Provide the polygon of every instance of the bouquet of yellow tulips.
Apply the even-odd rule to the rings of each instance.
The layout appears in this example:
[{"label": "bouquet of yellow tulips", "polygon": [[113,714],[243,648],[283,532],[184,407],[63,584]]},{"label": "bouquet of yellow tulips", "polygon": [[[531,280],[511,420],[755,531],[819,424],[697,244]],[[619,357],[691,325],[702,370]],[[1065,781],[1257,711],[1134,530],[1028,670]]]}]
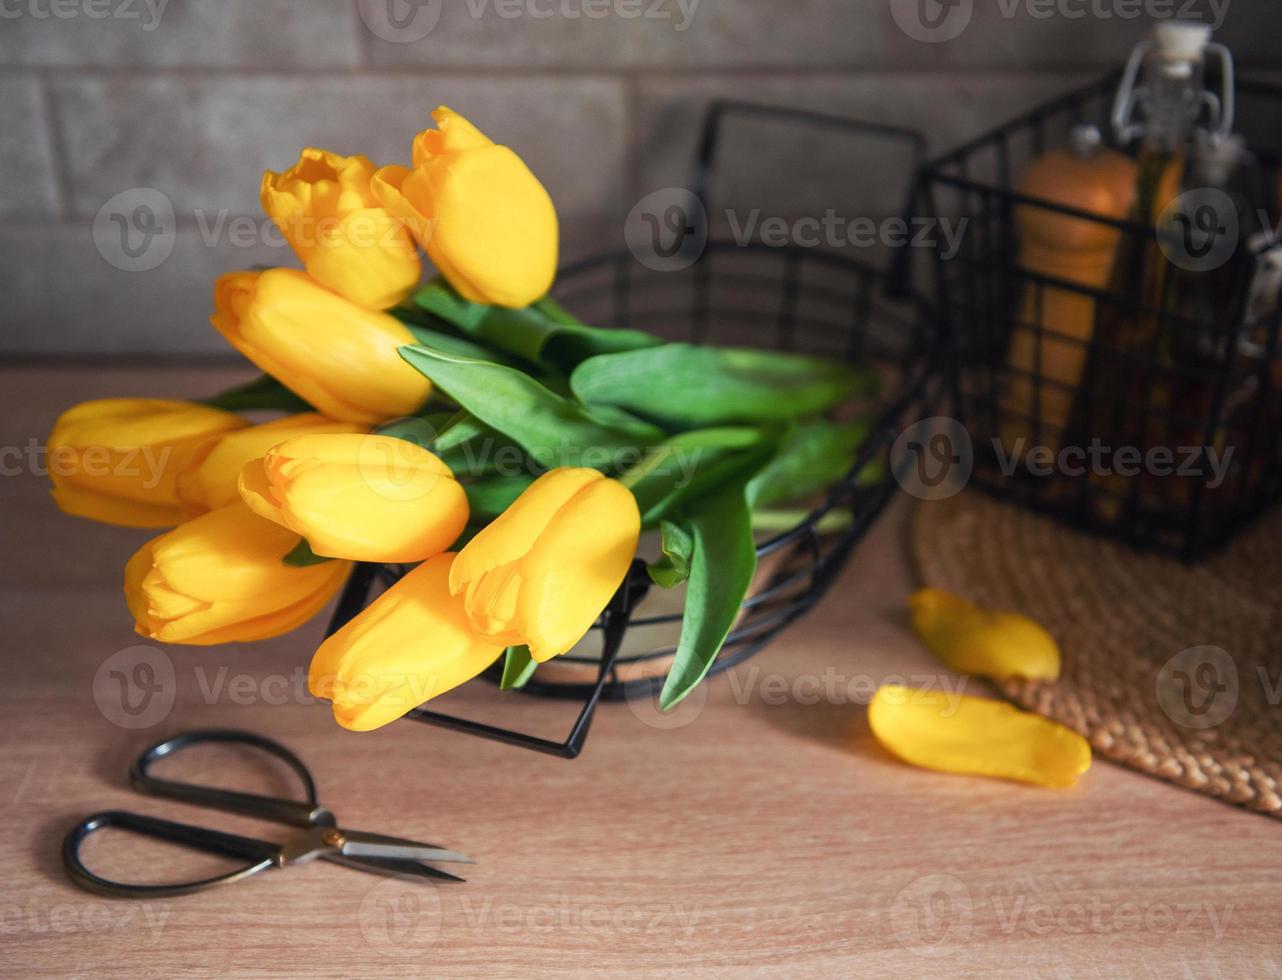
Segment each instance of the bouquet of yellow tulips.
[{"label": "bouquet of yellow tulips", "polygon": [[[669,708],[703,678],[730,630],[755,572],[753,510],[811,494],[845,474],[866,425],[832,420],[832,409],[874,386],[876,375],[844,364],[795,355],[668,343],[648,332],[588,327],[548,297],[557,263],[558,225],[552,199],[518,155],[443,106],[412,144],[412,166],[376,167],[367,159],[306,148],[293,168],[264,174],[260,197],[303,266],[231,273],[216,281],[211,324],[263,374],[257,381],[203,400],[107,399],[79,404],[60,416],[49,439],[54,500],[67,513],[125,526],[171,528],[141,547],[125,566],[125,598],[141,635],[166,643],[202,645],[269,638],[301,626],[333,599],[356,561],[414,566],[400,580],[319,646],[308,669],[311,693],[331,701],[337,722],[355,731],[377,728],[506,658],[505,676],[519,686],[540,663],[567,651],[587,633],[628,573],[643,527],[657,530],[663,554],[648,566],[654,582],[687,590],[679,647],[660,699]],[[422,253],[440,275],[423,282]],[[255,424],[244,412],[282,413]]]}]

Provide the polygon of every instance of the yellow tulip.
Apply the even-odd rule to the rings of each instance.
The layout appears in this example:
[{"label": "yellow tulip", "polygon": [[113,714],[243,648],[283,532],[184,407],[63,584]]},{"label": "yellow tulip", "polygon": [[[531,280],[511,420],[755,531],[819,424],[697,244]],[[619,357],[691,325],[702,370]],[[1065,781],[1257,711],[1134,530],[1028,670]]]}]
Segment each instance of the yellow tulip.
[{"label": "yellow tulip", "polygon": [[330,418],[369,425],[412,413],[428,398],[431,383],[400,358],[397,348],[415,341],[406,327],[390,315],[358,306],[321,286],[304,273],[287,269],[273,269],[262,272],[236,272],[219,277],[215,287],[215,312],[210,322],[239,352]]},{"label": "yellow tulip", "polygon": [[534,660],[543,662],[570,649],[585,635],[623,580],[636,551],[641,521],[634,496],[622,484],[588,468],[558,468],[543,475],[462,550],[450,573],[450,591],[463,595],[468,618],[475,630],[498,644],[528,646]]},{"label": "yellow tulip", "polygon": [[521,308],[545,295],[552,283],[557,263],[558,227],[555,209],[546,190],[516,153],[506,146],[496,145],[466,119],[443,106],[431,113],[439,128],[419,133],[413,144],[411,169],[399,166],[383,167],[374,174],[373,189],[387,211],[406,223],[437,268],[463,297],[473,302]]},{"label": "yellow tulip", "polygon": [[332,701],[336,721],[353,731],[370,731],[398,718],[420,704],[480,674],[502,654],[505,646],[487,641],[472,630],[460,599],[450,594],[449,574],[456,555],[447,552],[429,559],[410,572],[329,638],[318,648],[309,667],[308,684],[312,695]]},{"label": "yellow tulip", "polygon": [[875,737],[887,750],[910,764],[940,771],[996,777],[1051,787],[1069,787],[1091,766],[1090,746],[1081,735],[1059,724],[1000,701],[935,690],[917,690],[897,685],[882,685],[875,694],[869,706],[868,721]]},{"label": "yellow tulip", "polygon": [[239,499],[238,484],[241,472],[247,462],[260,458],[270,449],[288,439],[308,433],[348,433],[365,431],[365,427],[355,423],[334,421],[316,413],[300,413],[229,433],[206,441],[198,451],[190,465],[178,475],[176,491],[186,519],[219,508]]},{"label": "yellow tulip", "polygon": [[281,559],[299,543],[297,535],[256,515],[239,501],[187,522],[145,544],[126,564],[124,592],[139,634],[163,642],[201,645],[262,639],[286,633],[307,621],[322,608],[342,585],[351,563],[330,561],[303,567],[286,566]]},{"label": "yellow tulip", "polygon": [[908,599],[913,629],[929,649],[945,664],[956,671],[1002,679],[1017,677],[1040,680],[1056,680],[1060,672],[1060,651],[1055,641],[1043,627],[1022,614],[984,608],[940,589],[923,588]]},{"label": "yellow tulip", "polygon": [[242,498],[254,511],[304,537],[315,554],[364,561],[403,563],[420,561],[444,552],[465,528],[469,514],[467,496],[447,466],[432,453],[412,443],[389,436],[350,434],[308,434],[284,441],[243,468],[239,486]]},{"label": "yellow tulip", "polygon": [[298,163],[283,173],[265,171],[260,192],[263,208],[279,227],[313,279],[357,304],[372,309],[385,309],[397,304],[412,292],[422,275],[418,251],[404,224],[381,207],[371,187],[374,167],[365,156],[343,156],[313,147],[302,150]]},{"label": "yellow tulip", "polygon": [[175,525],[183,518],[176,486],[178,476],[211,437],[249,425],[247,421],[231,413],[186,401],[140,398],[111,398],[80,403],[59,416],[48,439],[48,465],[54,501],[64,512],[116,525],[135,527],[161,527]]}]

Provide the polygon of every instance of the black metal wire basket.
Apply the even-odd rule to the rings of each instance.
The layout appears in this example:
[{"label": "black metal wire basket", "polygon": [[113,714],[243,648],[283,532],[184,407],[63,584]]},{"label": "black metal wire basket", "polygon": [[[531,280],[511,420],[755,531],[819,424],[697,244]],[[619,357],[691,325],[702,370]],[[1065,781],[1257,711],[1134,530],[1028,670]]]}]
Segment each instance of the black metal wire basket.
[{"label": "black metal wire basket", "polygon": [[[751,656],[821,599],[896,489],[890,452],[903,429],[931,412],[944,393],[936,320],[926,300],[906,289],[904,263],[893,263],[889,274],[875,263],[815,248],[751,246],[713,240],[702,247],[698,258],[676,271],[657,271],[627,252],[598,255],[561,271],[554,291],[558,300],[588,324],[646,329],[667,339],[795,351],[851,360],[879,368],[885,381],[880,395],[861,408],[875,418],[868,436],[851,460],[846,476],[806,507],[794,526],[758,540],[759,578],[709,675],[715,675]],[[567,758],[579,755],[599,701],[653,696],[663,677],[640,668],[672,657],[680,612],[647,610],[646,599],[662,591],[651,585],[644,562],[638,559],[583,645],[541,667],[520,691],[495,697],[541,696],[582,701],[565,740],[550,739],[422,707],[410,711],[408,718]],[[726,103],[712,108],[698,162],[695,196],[706,203],[713,198],[707,178],[716,150],[716,133],[723,113],[740,111],[892,138],[918,140],[912,133],[811,114]],[[405,571],[398,566],[358,565],[340,599],[328,632],[336,631]],[[668,630],[672,642],[635,642],[625,653],[625,638],[654,635]],[[852,518],[837,531],[829,531],[827,518],[841,511]],[[482,676],[495,683],[501,677],[501,663]]]},{"label": "black metal wire basket", "polygon": [[[1168,265],[1156,297],[1111,283],[1102,289],[1035,272],[1020,262],[1019,216],[1033,213],[1078,218],[1119,236],[1118,253],[1163,255],[1162,231],[1155,225],[1113,219],[1018,193],[1019,182],[1032,160],[1053,147],[1066,145],[1071,128],[1088,123],[1109,134],[1111,105],[1120,75],[1110,75],[988,132],[930,163],[922,178],[920,204],[929,214],[960,216],[969,222],[955,256],[937,250],[937,301],[952,344],[950,386],[966,448],[973,452],[972,484],[1075,526],[1116,537],[1136,547],[1196,560],[1217,549],[1282,496],[1282,353],[1279,349],[1279,295],[1250,295],[1258,258],[1240,246],[1205,272]],[[1253,195],[1266,213],[1249,215],[1267,229],[1277,218],[1278,155],[1282,147],[1282,88],[1250,81],[1238,81],[1237,121],[1256,162]],[[1085,343],[1054,328],[1053,305],[1081,301],[1093,308],[1094,324]],[[1068,386],[1048,368],[1050,347],[1084,343],[1084,369],[1079,385]],[[1178,299],[1195,275],[1216,276],[1215,306],[1191,310]],[[1140,343],[1115,344],[1101,325],[1126,320],[1148,324]],[[1031,365],[1013,357],[1012,339],[1018,332],[1032,338]],[[1036,458],[1013,450],[1013,434],[1046,451]],[[1072,405],[1065,414],[1045,411],[1055,396]],[[1012,389],[1029,396],[1013,400]]]}]

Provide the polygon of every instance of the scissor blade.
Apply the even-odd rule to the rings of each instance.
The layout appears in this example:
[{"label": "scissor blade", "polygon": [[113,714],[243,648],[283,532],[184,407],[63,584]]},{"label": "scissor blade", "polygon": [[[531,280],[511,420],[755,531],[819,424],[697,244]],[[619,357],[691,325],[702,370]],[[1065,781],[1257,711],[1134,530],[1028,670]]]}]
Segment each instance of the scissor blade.
[{"label": "scissor blade", "polygon": [[416,861],[475,863],[471,858],[459,852],[397,837],[343,829],[342,854],[350,857],[393,859]]},{"label": "scissor blade", "polygon": [[333,851],[322,856],[327,860],[354,869],[386,876],[409,876],[449,882],[464,882],[465,879],[435,868],[413,861],[368,857],[350,857]]}]

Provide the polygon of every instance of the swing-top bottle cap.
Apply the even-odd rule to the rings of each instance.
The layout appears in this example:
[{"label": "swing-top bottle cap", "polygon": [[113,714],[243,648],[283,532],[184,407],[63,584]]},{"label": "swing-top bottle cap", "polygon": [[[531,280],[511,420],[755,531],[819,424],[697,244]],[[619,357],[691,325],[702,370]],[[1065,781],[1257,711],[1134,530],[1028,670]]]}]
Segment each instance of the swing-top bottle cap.
[{"label": "swing-top bottle cap", "polygon": [[1183,78],[1191,76],[1195,65],[1200,61],[1211,36],[1211,25],[1192,21],[1163,21],[1154,25],[1152,36],[1161,70],[1170,77]]}]

